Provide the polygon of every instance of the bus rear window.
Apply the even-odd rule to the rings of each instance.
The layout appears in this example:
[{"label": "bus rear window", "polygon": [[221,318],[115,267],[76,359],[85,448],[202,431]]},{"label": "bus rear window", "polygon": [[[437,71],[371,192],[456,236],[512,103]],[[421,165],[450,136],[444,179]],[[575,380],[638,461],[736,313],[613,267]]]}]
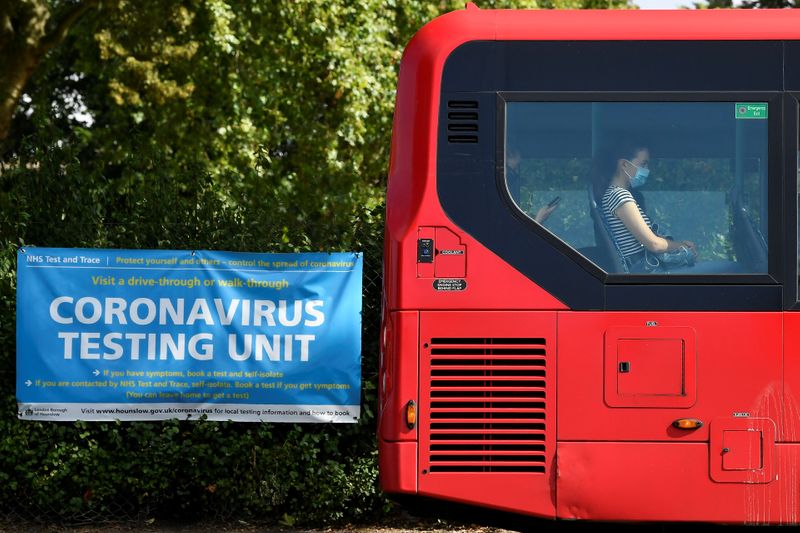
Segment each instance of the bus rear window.
[{"label": "bus rear window", "polygon": [[767,218],[768,104],[760,102],[510,102],[506,103],[505,176],[509,195],[520,211],[607,272],[646,274],[706,274],[765,273],[767,269]]}]

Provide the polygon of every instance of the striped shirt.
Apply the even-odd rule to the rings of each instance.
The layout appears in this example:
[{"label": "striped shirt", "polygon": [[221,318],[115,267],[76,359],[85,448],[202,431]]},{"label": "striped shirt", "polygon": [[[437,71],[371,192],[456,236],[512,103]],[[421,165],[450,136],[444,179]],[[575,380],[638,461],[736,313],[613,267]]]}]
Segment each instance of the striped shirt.
[{"label": "striped shirt", "polygon": [[613,239],[623,256],[627,257],[640,252],[643,250],[643,246],[624,224],[615,214],[616,209],[627,202],[633,202],[636,207],[649,228],[651,223],[648,217],[637,203],[629,190],[616,186],[612,185],[605,192],[601,200],[603,214],[608,225]]}]

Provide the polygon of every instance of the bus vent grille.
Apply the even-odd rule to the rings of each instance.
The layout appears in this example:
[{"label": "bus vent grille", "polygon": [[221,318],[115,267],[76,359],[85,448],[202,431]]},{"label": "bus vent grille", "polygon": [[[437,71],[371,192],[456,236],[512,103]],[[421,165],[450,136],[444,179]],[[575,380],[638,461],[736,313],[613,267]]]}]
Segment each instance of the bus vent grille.
[{"label": "bus vent grille", "polygon": [[478,101],[454,100],[448,101],[447,118],[448,143],[465,144],[473,144],[478,142]]},{"label": "bus vent grille", "polygon": [[429,401],[430,409],[430,472],[510,472],[545,473],[546,455],[545,443],[546,427],[545,413],[546,399],[546,344],[543,338],[433,338],[430,343],[431,384]]}]

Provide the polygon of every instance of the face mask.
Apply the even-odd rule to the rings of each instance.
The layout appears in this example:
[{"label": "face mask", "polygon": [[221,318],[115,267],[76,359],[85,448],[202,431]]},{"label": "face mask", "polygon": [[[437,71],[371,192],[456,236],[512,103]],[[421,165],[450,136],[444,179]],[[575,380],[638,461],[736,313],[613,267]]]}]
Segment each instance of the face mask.
[{"label": "face mask", "polygon": [[630,183],[632,188],[637,188],[643,186],[646,182],[650,172],[648,168],[642,168],[635,165],[631,164],[637,168],[636,173],[632,176],[629,175]]}]

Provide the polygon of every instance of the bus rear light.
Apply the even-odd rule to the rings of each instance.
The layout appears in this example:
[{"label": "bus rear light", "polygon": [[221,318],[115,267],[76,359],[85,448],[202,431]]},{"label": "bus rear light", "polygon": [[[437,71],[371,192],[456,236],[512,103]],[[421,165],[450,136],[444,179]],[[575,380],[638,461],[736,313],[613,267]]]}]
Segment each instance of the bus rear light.
[{"label": "bus rear light", "polygon": [[414,429],[416,426],[417,420],[416,405],[414,401],[410,400],[406,405],[406,413],[405,418],[408,429]]}]

